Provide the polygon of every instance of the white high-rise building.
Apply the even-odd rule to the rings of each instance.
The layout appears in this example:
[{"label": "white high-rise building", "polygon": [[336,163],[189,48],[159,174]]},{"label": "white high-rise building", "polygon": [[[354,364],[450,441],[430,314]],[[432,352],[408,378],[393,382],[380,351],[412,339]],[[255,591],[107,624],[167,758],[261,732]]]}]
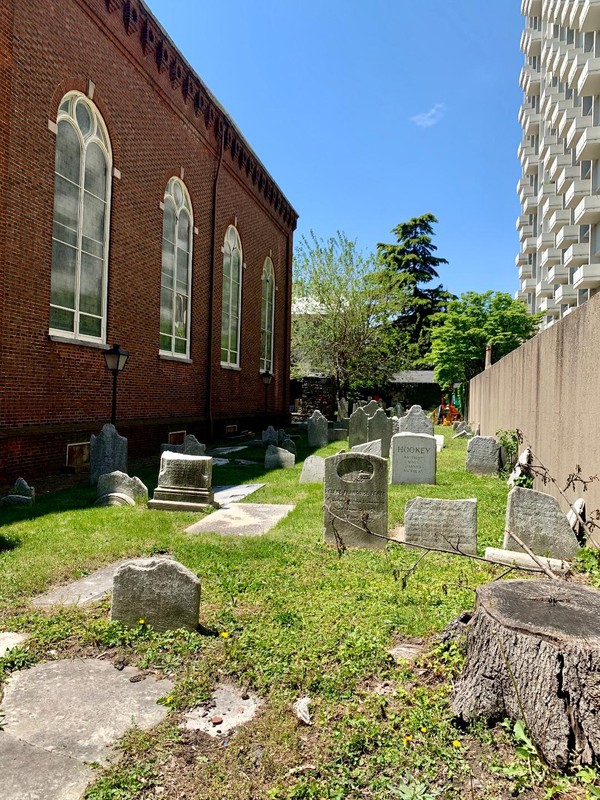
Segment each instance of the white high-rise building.
[{"label": "white high-rise building", "polygon": [[600,290],[600,0],[522,0],[521,11],[525,18],[525,27],[520,41],[526,60],[519,78],[525,97],[519,116],[524,135],[518,150],[523,172],[517,187],[522,210],[516,224],[520,239],[520,251],[516,259],[521,287],[516,296],[525,299],[531,312],[544,311],[542,327],[548,327]]}]

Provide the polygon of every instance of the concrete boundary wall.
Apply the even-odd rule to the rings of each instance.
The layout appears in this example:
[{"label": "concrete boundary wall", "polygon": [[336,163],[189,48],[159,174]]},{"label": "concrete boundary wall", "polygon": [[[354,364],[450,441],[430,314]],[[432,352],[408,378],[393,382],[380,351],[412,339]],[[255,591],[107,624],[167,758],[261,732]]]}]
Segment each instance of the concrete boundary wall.
[{"label": "concrete boundary wall", "polygon": [[[600,474],[600,294],[593,297],[562,320],[545,330],[470,381],[469,418],[470,423],[481,423],[481,435],[494,435],[498,429],[520,428],[529,444],[564,489],[569,472],[574,472],[577,464],[581,466],[583,477]],[[568,491],[569,498],[585,497],[588,510],[600,508],[600,481],[590,484],[586,493]],[[558,492],[536,480],[535,488],[552,494],[560,499]],[[560,500],[562,507],[566,509],[566,503]]]}]

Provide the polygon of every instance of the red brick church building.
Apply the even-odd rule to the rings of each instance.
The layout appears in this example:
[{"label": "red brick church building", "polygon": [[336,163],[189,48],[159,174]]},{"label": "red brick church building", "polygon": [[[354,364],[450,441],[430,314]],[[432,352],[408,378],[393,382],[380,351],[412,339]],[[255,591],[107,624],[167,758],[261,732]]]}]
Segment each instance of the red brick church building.
[{"label": "red brick church building", "polygon": [[[59,469],[84,441],[111,418],[112,380],[101,353],[116,342],[132,354],[118,381],[118,430],[130,439],[130,456],[155,453],[174,431],[186,430],[206,440],[226,431],[261,425],[267,406],[270,422],[284,422],[288,413],[292,241],[297,215],[243,136],[140,0],[0,0],[0,483]],[[265,388],[263,373],[273,374],[272,383]]]}]

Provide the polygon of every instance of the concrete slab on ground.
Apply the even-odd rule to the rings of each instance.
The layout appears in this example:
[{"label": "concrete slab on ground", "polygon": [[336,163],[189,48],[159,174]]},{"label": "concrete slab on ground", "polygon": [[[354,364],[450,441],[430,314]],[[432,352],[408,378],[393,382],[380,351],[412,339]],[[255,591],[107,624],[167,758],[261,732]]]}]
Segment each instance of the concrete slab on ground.
[{"label": "concrete slab on ground", "polygon": [[259,536],[269,531],[295,507],[295,505],[235,503],[226,508],[218,510],[186,529],[186,532],[194,534],[207,532],[234,535]]},{"label": "concrete slab on ground", "polygon": [[240,688],[229,684],[221,684],[216,687],[210,700],[188,713],[185,718],[184,728],[188,730],[199,730],[213,737],[227,735],[255,717],[258,710],[263,701],[254,693],[246,692]]},{"label": "concrete slab on ground", "polygon": [[107,763],[111,754],[110,747],[132,724],[144,729],[149,728],[161,721],[167,712],[166,706],[157,705],[157,700],[171,691],[174,684],[167,680],[158,681],[152,677],[136,680],[142,673],[130,666],[118,671],[109,660],[81,659],[43,663],[12,674],[6,685],[3,701],[6,734],[30,744],[81,761]]},{"label": "concrete slab on ground", "polygon": [[0,658],[5,656],[11,649],[24,643],[29,636],[26,634],[14,632],[0,632]]},{"label": "concrete slab on ground", "polygon": [[255,484],[243,484],[237,485],[215,486],[213,488],[215,502],[222,507],[228,506],[230,503],[238,502],[264,486],[264,483],[259,483]]},{"label": "concrete slab on ground", "polygon": [[83,578],[51,590],[32,599],[32,604],[37,607],[50,607],[56,605],[82,605],[100,599],[112,590],[112,583],[115,571],[123,563],[130,559],[122,559],[117,562],[98,570]]},{"label": "concrete slab on ground", "polygon": [[248,445],[239,445],[237,446],[226,446],[214,448],[208,451],[207,450],[207,455],[213,455],[222,456],[241,451],[247,449]]},{"label": "concrete slab on ground", "polygon": [[388,651],[388,652],[396,662],[405,661],[412,661],[424,654],[425,648],[423,644],[419,643],[402,642],[396,645]]}]

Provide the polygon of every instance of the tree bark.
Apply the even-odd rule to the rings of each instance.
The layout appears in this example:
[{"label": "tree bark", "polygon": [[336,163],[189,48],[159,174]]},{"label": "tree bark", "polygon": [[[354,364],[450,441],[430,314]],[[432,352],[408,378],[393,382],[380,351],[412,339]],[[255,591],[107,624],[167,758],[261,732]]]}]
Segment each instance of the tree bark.
[{"label": "tree bark", "polygon": [[477,590],[476,610],[467,630],[467,659],[455,689],[452,707],[457,716],[468,722],[483,715],[490,723],[507,718],[523,720],[540,754],[551,767],[563,769],[571,763],[591,764],[600,752],[600,592],[591,588],[556,581],[536,580],[513,580],[485,585]]}]

